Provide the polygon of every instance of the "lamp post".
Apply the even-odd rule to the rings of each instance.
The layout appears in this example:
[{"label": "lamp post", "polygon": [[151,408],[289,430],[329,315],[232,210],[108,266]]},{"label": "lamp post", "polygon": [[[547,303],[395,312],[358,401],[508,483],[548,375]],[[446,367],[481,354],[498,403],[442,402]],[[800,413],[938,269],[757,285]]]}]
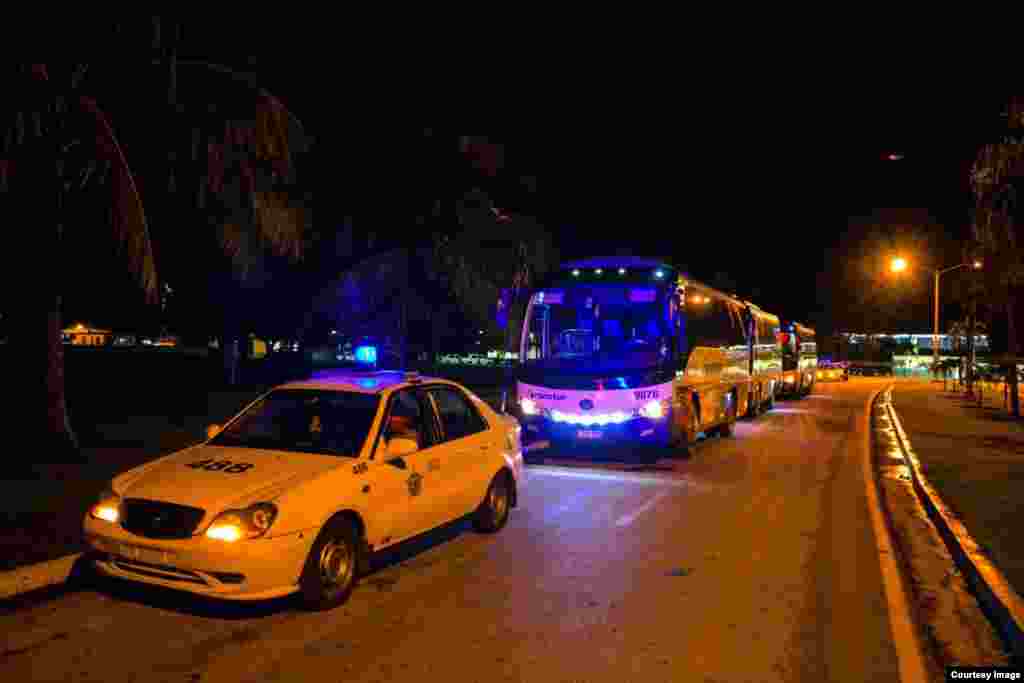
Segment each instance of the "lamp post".
[{"label": "lamp post", "polygon": [[[940,276],[945,273],[965,267],[969,267],[978,270],[982,267],[982,262],[975,258],[972,262],[955,265],[948,268],[935,270],[933,281],[933,336],[932,342],[933,354],[933,368],[938,367],[939,357],[939,288]],[[902,272],[907,269],[907,262],[904,258],[898,257],[891,260],[890,270],[895,273]],[[972,335],[974,330],[969,330],[968,334]]]}]

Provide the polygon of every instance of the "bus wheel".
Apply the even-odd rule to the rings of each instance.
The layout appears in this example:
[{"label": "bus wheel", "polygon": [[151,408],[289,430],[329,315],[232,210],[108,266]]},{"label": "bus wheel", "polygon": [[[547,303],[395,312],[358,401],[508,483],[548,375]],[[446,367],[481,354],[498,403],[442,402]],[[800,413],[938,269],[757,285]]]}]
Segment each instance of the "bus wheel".
[{"label": "bus wheel", "polygon": [[759,384],[757,391],[753,391],[748,394],[748,399],[747,410],[745,416],[749,418],[755,418],[759,413],[762,403],[762,390]]},{"label": "bus wheel", "polygon": [[692,450],[696,445],[699,435],[699,424],[695,410],[691,404],[691,409],[688,414],[688,426],[684,428],[677,442],[673,444],[673,448],[678,457],[687,457],[693,454]]},{"label": "bus wheel", "polygon": [[736,392],[732,390],[731,394],[730,407],[726,415],[726,421],[717,427],[716,432],[720,437],[728,437],[732,435],[737,415]]}]

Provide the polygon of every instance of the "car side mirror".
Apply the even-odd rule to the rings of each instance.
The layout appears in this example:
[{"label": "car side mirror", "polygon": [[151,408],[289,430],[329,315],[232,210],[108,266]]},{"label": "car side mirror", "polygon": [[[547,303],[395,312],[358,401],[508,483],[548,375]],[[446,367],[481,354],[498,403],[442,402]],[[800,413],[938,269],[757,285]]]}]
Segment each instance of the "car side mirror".
[{"label": "car side mirror", "polygon": [[392,460],[398,458],[411,454],[417,451],[419,447],[416,439],[399,436],[394,436],[387,441],[385,448],[385,453],[388,460]]},{"label": "car side mirror", "polygon": [[216,424],[211,424],[207,426],[206,430],[207,440],[214,438],[222,429],[220,425]]}]

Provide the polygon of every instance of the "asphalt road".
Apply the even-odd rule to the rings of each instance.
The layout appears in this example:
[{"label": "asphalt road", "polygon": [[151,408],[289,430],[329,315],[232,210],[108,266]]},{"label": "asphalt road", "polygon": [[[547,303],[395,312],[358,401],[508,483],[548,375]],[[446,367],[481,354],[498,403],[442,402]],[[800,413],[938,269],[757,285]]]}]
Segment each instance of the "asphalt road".
[{"label": "asphalt road", "polygon": [[568,461],[559,457],[529,468],[527,487],[507,527],[495,536],[477,535],[462,521],[378,559],[379,569],[363,580],[346,606],[327,613],[301,613],[290,598],[249,607],[202,601],[178,593],[107,581],[0,614],[0,670],[8,681],[509,681],[729,681],[897,681],[898,669],[861,468],[866,399],[883,380],[853,379],[849,383],[819,385],[810,398],[778,403],[775,411],[739,425],[733,437],[704,440],[689,459],[668,458],[636,471],[611,462]]}]

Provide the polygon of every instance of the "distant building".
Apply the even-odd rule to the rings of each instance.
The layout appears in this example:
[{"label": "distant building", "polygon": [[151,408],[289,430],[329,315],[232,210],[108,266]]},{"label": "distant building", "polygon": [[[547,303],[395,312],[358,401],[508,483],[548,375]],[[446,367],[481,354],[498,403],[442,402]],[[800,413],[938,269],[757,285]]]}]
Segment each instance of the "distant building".
[{"label": "distant building", "polygon": [[[932,352],[932,334],[920,334],[899,333],[895,334],[883,334],[871,335],[878,340],[886,339],[898,344],[908,343],[922,351]],[[939,337],[939,344],[940,352],[952,352],[956,350],[954,336],[942,333]],[[851,345],[865,344],[868,335],[863,333],[840,333],[839,337],[843,337]],[[988,335],[975,335],[975,349],[980,352],[984,352],[990,349]],[[962,335],[959,339],[960,348],[967,349],[967,337]]]},{"label": "distant building", "polygon": [[86,346],[106,346],[111,340],[112,331],[94,328],[78,323],[62,331],[63,342],[66,344]]}]

